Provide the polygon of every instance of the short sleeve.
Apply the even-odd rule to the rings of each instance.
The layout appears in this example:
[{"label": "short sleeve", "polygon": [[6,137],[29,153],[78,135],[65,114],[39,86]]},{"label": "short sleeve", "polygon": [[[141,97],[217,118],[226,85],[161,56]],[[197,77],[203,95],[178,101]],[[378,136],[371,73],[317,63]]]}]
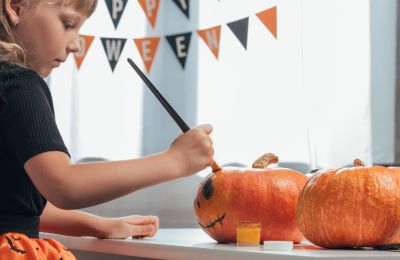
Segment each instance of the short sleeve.
[{"label": "short sleeve", "polygon": [[[0,116],[0,122],[3,132],[4,138],[9,148],[16,156],[19,161],[22,165],[31,157],[40,153],[50,151],[61,151],[69,154],[56,124],[52,104],[51,95],[45,82],[33,71],[25,70],[25,71],[8,77],[2,86],[1,95],[4,101],[5,105]],[[46,88],[48,92],[46,96]]]}]

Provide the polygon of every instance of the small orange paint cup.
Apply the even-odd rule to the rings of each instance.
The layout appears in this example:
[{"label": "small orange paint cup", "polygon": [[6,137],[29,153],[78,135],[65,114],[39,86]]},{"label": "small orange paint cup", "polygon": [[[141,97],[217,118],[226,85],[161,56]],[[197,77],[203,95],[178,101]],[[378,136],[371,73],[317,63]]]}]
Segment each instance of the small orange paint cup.
[{"label": "small orange paint cup", "polygon": [[260,231],[261,233],[260,223],[258,222],[240,221],[237,226],[237,246],[259,246],[260,244]]}]

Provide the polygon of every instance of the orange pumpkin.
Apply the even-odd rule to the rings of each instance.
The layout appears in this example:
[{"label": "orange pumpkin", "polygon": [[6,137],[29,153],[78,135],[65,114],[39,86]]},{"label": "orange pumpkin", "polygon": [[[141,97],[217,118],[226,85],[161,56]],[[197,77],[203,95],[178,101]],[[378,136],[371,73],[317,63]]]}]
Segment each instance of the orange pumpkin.
[{"label": "orange pumpkin", "polygon": [[308,240],[319,246],[327,248],[374,247],[400,243],[400,170],[379,166],[366,166],[356,159],[355,167],[330,169],[325,171],[320,171],[314,174],[305,185],[299,197],[296,213],[298,225],[301,231]]},{"label": "orange pumpkin", "polygon": [[260,242],[266,240],[290,240],[298,243],[304,238],[298,229],[295,218],[295,209],[298,196],[303,186],[308,179],[305,175],[294,170],[283,168],[266,168],[268,164],[277,162],[277,157],[271,154],[267,154],[259,158],[253,165],[253,168],[223,168],[216,172],[209,175],[200,183],[194,203],[194,209],[199,224],[208,235],[220,243],[236,243],[236,229],[239,222],[259,222],[261,227]]}]

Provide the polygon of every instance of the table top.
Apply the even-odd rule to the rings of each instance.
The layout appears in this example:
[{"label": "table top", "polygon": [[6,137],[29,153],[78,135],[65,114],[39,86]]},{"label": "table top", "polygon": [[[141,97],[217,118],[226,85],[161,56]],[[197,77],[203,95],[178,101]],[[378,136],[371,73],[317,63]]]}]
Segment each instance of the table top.
[{"label": "table top", "polygon": [[160,229],[154,237],[136,240],[130,238],[126,239],[99,239],[88,237],[74,237],[45,233],[40,234],[42,238],[52,238],[57,240],[70,249],[112,254],[151,258],[162,259],[240,259],[248,258],[249,259],[293,260],[314,258],[331,260],[338,259],[400,259],[400,251],[357,250],[333,250],[323,249],[307,243],[302,243],[295,246],[294,250],[290,251],[264,251],[263,246],[239,247],[234,244],[219,244],[212,239],[200,229],[195,228],[191,229],[186,228],[184,229]]}]

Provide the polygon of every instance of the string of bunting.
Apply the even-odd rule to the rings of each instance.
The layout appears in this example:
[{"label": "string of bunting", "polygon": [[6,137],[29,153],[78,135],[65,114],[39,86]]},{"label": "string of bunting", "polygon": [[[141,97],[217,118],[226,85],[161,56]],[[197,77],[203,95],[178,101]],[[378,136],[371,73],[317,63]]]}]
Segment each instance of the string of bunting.
[{"label": "string of bunting", "polygon": [[[171,35],[166,35],[165,38],[175,55],[182,68],[184,70],[192,37],[192,32],[184,32]],[[161,37],[147,37],[145,38],[135,38],[133,41],[139,52],[147,72],[150,73],[153,62],[155,58]],[[127,38],[106,38],[100,37],[103,47],[111,68],[113,73],[126,43]],[[218,61],[220,45],[221,25],[220,25],[196,31],[199,37],[203,40]],[[248,33],[249,17],[246,17],[226,24],[243,47],[247,50]],[[259,12],[255,14],[273,36],[276,40],[278,38],[277,25],[277,7],[275,6]],[[128,0],[105,0],[115,28],[117,28],[124,9]],[[159,0],[138,0],[144,11],[153,29],[156,23],[159,4]],[[74,54],[75,62],[79,71],[95,37],[90,35],[80,35],[81,52]],[[189,1],[183,0],[172,0],[182,11],[187,18],[189,18]]]}]

